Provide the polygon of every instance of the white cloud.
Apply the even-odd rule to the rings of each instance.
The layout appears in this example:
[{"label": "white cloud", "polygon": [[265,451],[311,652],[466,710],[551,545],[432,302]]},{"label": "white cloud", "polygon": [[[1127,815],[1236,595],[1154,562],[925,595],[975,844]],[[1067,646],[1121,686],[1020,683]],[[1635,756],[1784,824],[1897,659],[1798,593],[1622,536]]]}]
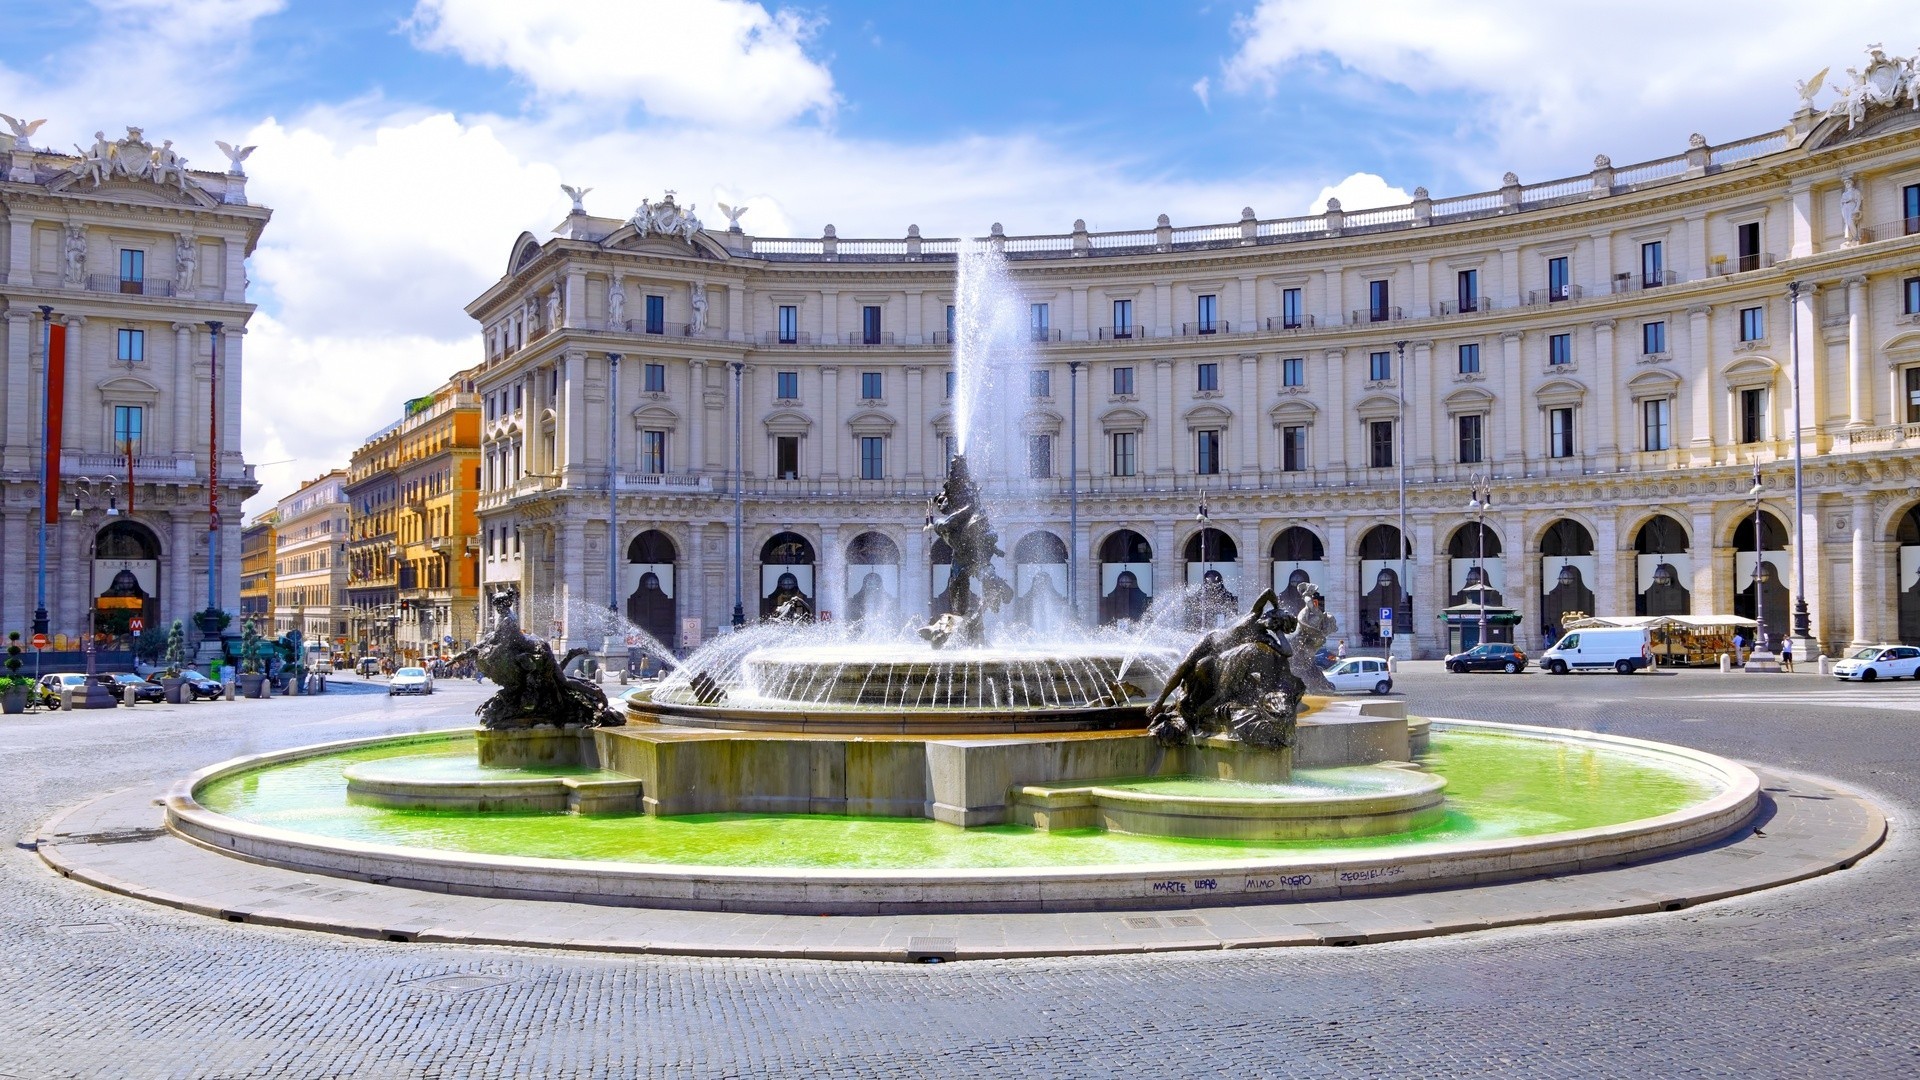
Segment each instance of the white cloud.
[{"label": "white cloud", "polygon": [[[1528,180],[1578,173],[1595,152],[1608,152],[1619,163],[1678,153],[1693,130],[1718,143],[1765,132],[1785,123],[1796,102],[1792,83],[1831,63],[1838,70],[1860,54],[1862,46],[1912,24],[1911,7],[1900,0],[1862,0],[1815,14],[1796,0],[1746,0],[1738,5],[1624,0],[1579,14],[1548,14],[1529,0],[1488,0],[1438,5],[1418,0],[1380,0],[1367,4],[1264,0],[1238,24],[1239,48],[1223,65],[1222,87],[1230,92],[1345,97],[1362,111],[1427,121],[1449,95],[1455,104],[1415,150],[1482,182],[1512,168]],[[1408,103],[1377,94],[1386,83],[1420,94],[1418,119],[1406,111]]]},{"label": "white cloud", "polygon": [[1192,85],[1191,90],[1198,98],[1204,109],[1211,112],[1211,81],[1210,77],[1203,76]]},{"label": "white cloud", "polygon": [[421,46],[454,54],[475,65],[510,70],[543,97],[640,104],[654,117],[740,127],[772,127],[811,114],[830,117],[836,102],[830,70],[806,52],[816,24],[791,10],[768,11],[764,5],[736,0],[575,0],[532,4],[521,0],[420,0],[410,23]]},{"label": "white cloud", "polygon": [[1411,201],[1413,195],[1404,189],[1390,184],[1381,176],[1369,173],[1353,173],[1337,184],[1323,187],[1301,213],[1318,214],[1324,211],[1329,198],[1339,198],[1343,211],[1403,205]]}]

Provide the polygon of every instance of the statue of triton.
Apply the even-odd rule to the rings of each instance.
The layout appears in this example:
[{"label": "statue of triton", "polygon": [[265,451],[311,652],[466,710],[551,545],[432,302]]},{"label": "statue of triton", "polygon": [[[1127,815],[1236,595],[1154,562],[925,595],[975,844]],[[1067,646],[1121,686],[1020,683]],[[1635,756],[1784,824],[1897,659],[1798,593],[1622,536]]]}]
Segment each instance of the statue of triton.
[{"label": "statue of triton", "polygon": [[[1013,597],[1013,588],[993,569],[992,558],[1005,555],[999,547],[997,535],[981,503],[979,488],[971,479],[965,454],[956,454],[949,465],[949,475],[940,492],[929,501],[926,528],[947,544],[952,554],[948,587],[952,619],[943,617],[919,632],[937,648],[954,639],[962,646],[984,644],[982,616],[999,608]],[[971,584],[978,577],[982,594],[976,599]]]},{"label": "statue of triton", "polygon": [[564,674],[565,665],[591,650],[577,647],[557,660],[549,644],[527,637],[514,617],[511,592],[501,591],[490,599],[499,620],[477,644],[453,658],[455,662],[473,658],[482,673],[500,688],[475,710],[485,728],[492,730],[520,729],[542,724],[561,726],[620,726],[626,721],[612,710],[601,688],[593,682]]}]

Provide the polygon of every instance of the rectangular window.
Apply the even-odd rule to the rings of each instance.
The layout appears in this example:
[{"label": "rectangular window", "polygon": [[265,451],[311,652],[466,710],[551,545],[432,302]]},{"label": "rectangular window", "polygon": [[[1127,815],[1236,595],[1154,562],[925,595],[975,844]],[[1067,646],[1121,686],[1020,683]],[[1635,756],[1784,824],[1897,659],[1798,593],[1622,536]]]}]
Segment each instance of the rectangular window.
[{"label": "rectangular window", "polygon": [[949,370],[945,374],[945,397],[950,400],[954,397],[957,386],[957,372]]},{"label": "rectangular window", "polygon": [[1393,379],[1392,364],[1392,353],[1387,351],[1375,351],[1370,354],[1369,380],[1377,382]]},{"label": "rectangular window", "polygon": [[1651,321],[1643,324],[1643,355],[1654,355],[1665,354],[1667,350],[1666,322],[1662,321]]},{"label": "rectangular window", "polygon": [[495,419],[495,411],[496,399],[495,395],[488,395],[486,400],[487,402],[487,420],[490,422]]},{"label": "rectangular window", "polygon": [[947,436],[942,440],[944,454],[942,470],[944,474],[950,472],[953,459],[958,455],[958,449],[957,438],[953,436]]},{"label": "rectangular window", "polygon": [[1114,300],[1113,305],[1113,330],[1115,338],[1131,338],[1133,330],[1133,300]]},{"label": "rectangular window", "polygon": [[1204,429],[1195,431],[1196,451],[1196,473],[1202,475],[1218,475],[1221,470],[1220,445],[1220,432],[1215,429]]},{"label": "rectangular window", "polygon": [[1641,275],[1643,288],[1654,288],[1664,284],[1664,272],[1663,243],[1658,240],[1641,244]]},{"label": "rectangular window", "polygon": [[1137,434],[1132,432],[1121,432],[1112,434],[1112,476],[1132,476],[1136,474],[1137,460],[1136,456],[1137,442]]},{"label": "rectangular window", "polygon": [[1390,317],[1390,282],[1386,280],[1375,280],[1368,283],[1369,306],[1369,322],[1387,321]]},{"label": "rectangular window", "polygon": [[1305,471],[1307,464],[1306,425],[1290,425],[1282,428],[1281,448],[1282,452],[1281,468],[1284,472]]},{"label": "rectangular window", "polygon": [[667,470],[667,432],[659,430],[647,430],[642,432],[643,437],[641,451],[641,468],[644,473],[655,475],[664,474]]},{"label": "rectangular window", "polygon": [[1549,300],[1555,302],[1568,299],[1570,282],[1569,257],[1561,256],[1548,259],[1548,284]]},{"label": "rectangular window", "polygon": [[883,372],[861,372],[861,399],[866,400],[881,400],[883,396]]},{"label": "rectangular window", "polygon": [[117,359],[123,362],[139,362],[144,360],[144,331],[135,329],[118,329]]},{"label": "rectangular window", "polygon": [[1668,398],[1643,401],[1643,416],[1644,426],[1643,449],[1647,451],[1663,451],[1671,448],[1670,413],[1671,402]]},{"label": "rectangular window", "polygon": [[1764,340],[1766,336],[1763,305],[1740,309],[1739,313],[1740,341],[1747,342]]},{"label": "rectangular window", "polygon": [[1479,306],[1479,289],[1477,268],[1457,272],[1457,298],[1458,312],[1465,313],[1477,311]]},{"label": "rectangular window", "polygon": [[861,480],[875,480],[884,479],[884,436],[861,436],[859,441]]},{"label": "rectangular window", "polygon": [[1045,478],[1053,476],[1052,453],[1053,436],[1044,434],[1029,436],[1027,443],[1028,457],[1028,476],[1032,478]]},{"label": "rectangular window", "polygon": [[1572,363],[1571,334],[1551,334],[1548,341],[1549,346],[1548,365],[1567,365]]},{"label": "rectangular window", "polygon": [[1304,358],[1298,357],[1291,357],[1282,359],[1282,373],[1283,387],[1297,387],[1305,385],[1304,374]]},{"label": "rectangular window", "polygon": [[1904,231],[1908,236],[1920,232],[1920,184],[1904,186],[1902,192]]},{"label": "rectangular window", "polygon": [[1766,436],[1767,391],[1763,388],[1740,390],[1739,442],[1746,444],[1762,442]]},{"label": "rectangular window", "polygon": [[782,344],[794,344],[798,342],[799,333],[798,324],[797,305],[781,305],[778,309],[778,342]]},{"label": "rectangular window", "polygon": [[123,293],[139,294],[143,292],[144,274],[144,250],[121,249],[119,253],[119,274],[120,288]]},{"label": "rectangular window", "polygon": [[1282,317],[1283,329],[1298,329],[1304,325],[1302,290],[1298,288],[1289,288],[1282,291]]},{"label": "rectangular window", "polygon": [[1368,426],[1369,430],[1370,466],[1374,468],[1388,468],[1394,465],[1394,421],[1371,421]]},{"label": "rectangular window", "polygon": [[790,480],[798,478],[800,440],[799,436],[777,436],[775,442],[775,464],[776,474],[779,479]]},{"label": "rectangular window", "polygon": [[115,406],[113,415],[114,429],[114,448],[117,455],[131,454],[136,457],[140,455],[144,413],[143,406]]},{"label": "rectangular window", "polygon": [[1218,363],[1209,362],[1197,364],[1196,392],[1216,392],[1220,389],[1219,384],[1219,367]]},{"label": "rectangular window", "polygon": [[664,364],[649,363],[644,366],[644,386],[645,392],[654,393],[666,393],[666,368]]},{"label": "rectangular window", "polygon": [[1909,315],[1920,314],[1920,277],[1914,277],[1903,280],[1903,313]]},{"label": "rectangular window", "polygon": [[1113,368],[1113,394],[1117,396],[1129,396],[1134,394],[1134,368],[1129,366]]},{"label": "rectangular window", "polygon": [[1484,444],[1483,440],[1484,416],[1477,414],[1470,414],[1457,417],[1458,435],[1458,462],[1465,464],[1481,463],[1484,459]]},{"label": "rectangular window", "polygon": [[956,321],[956,305],[948,304],[945,308],[945,317],[946,339],[949,344],[953,343],[955,335]]},{"label": "rectangular window", "polygon": [[1570,458],[1574,456],[1574,409],[1570,407],[1549,409],[1549,455],[1554,458]]},{"label": "rectangular window", "polygon": [[862,344],[875,345],[882,343],[882,307],[872,305],[862,307]]},{"label": "rectangular window", "polygon": [[1029,372],[1029,396],[1038,399],[1044,399],[1051,398],[1051,372],[1047,370],[1036,370]]},{"label": "rectangular window", "polygon": [[1905,390],[1906,396],[1905,423],[1920,423],[1920,367],[1910,367],[1905,369]]},{"label": "rectangular window", "polygon": [[1479,343],[1465,343],[1458,346],[1458,373],[1463,374],[1476,374],[1481,372],[1481,359]]},{"label": "rectangular window", "polygon": [[513,398],[513,410],[517,412],[521,411],[524,403],[524,384],[516,382],[513,388],[512,396]]},{"label": "rectangular window", "polygon": [[776,398],[783,400],[796,400],[800,399],[799,376],[798,371],[778,371],[776,375]]},{"label": "rectangular window", "polygon": [[1217,331],[1217,296],[1212,294],[1197,296],[1196,313],[1197,332],[1201,334],[1211,334]]},{"label": "rectangular window", "polygon": [[664,313],[665,297],[656,295],[647,295],[645,299],[645,333],[652,334],[665,334],[665,317]]},{"label": "rectangular window", "polygon": [[1031,340],[1038,342],[1043,342],[1050,339],[1050,305],[1046,303],[1031,303],[1030,308],[1030,320]]},{"label": "rectangular window", "polygon": [[1760,245],[1760,224],[1755,222],[1738,225],[1737,233],[1738,270],[1742,272],[1760,269],[1761,258]]}]

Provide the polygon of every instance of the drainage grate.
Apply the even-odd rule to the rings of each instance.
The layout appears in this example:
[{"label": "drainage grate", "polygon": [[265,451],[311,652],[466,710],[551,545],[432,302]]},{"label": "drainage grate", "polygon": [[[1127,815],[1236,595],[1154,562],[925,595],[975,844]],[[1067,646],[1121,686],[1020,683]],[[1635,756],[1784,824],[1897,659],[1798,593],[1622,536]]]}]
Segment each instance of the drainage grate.
[{"label": "drainage grate", "polygon": [[426,989],[444,993],[460,994],[492,988],[510,983],[512,980],[502,976],[486,974],[466,974],[441,976],[419,981],[416,985]]},{"label": "drainage grate", "polygon": [[68,924],[56,926],[56,931],[70,935],[94,935],[109,934],[121,932],[122,927],[116,924],[108,923],[85,923],[83,924]]},{"label": "drainage grate", "polygon": [[1163,923],[1156,917],[1126,917],[1123,921],[1129,928],[1139,930],[1162,928]]},{"label": "drainage grate", "polygon": [[1203,927],[1207,925],[1204,919],[1198,916],[1190,915],[1170,916],[1167,921],[1171,926],[1186,927]]},{"label": "drainage grate", "polygon": [[957,945],[955,939],[948,937],[917,936],[909,938],[906,951],[908,961],[915,963],[939,963],[955,960],[957,953]]}]

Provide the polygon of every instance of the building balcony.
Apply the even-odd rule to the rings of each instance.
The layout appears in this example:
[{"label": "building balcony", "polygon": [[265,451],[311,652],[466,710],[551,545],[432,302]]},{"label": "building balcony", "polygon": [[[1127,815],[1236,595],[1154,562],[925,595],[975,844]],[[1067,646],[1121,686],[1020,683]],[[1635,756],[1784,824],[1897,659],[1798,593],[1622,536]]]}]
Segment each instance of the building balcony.
[{"label": "building balcony", "polygon": [[1180,328],[1180,333],[1182,337],[1197,336],[1209,336],[1219,334],[1227,334],[1231,332],[1229,321],[1224,320],[1216,320],[1205,322],[1183,323]]},{"label": "building balcony", "polygon": [[1377,308],[1355,309],[1350,312],[1349,324],[1358,325],[1362,324],[1400,321],[1404,319],[1403,310],[1395,305]]},{"label": "building balcony", "polygon": [[1302,330],[1315,328],[1316,320],[1314,315],[1300,314],[1291,316],[1271,316],[1266,319],[1265,328],[1270,332],[1285,332],[1296,333]]},{"label": "building balcony", "polygon": [[617,489],[621,491],[657,492],[710,492],[714,489],[710,477],[691,474],[646,473],[623,473],[618,476]]}]

